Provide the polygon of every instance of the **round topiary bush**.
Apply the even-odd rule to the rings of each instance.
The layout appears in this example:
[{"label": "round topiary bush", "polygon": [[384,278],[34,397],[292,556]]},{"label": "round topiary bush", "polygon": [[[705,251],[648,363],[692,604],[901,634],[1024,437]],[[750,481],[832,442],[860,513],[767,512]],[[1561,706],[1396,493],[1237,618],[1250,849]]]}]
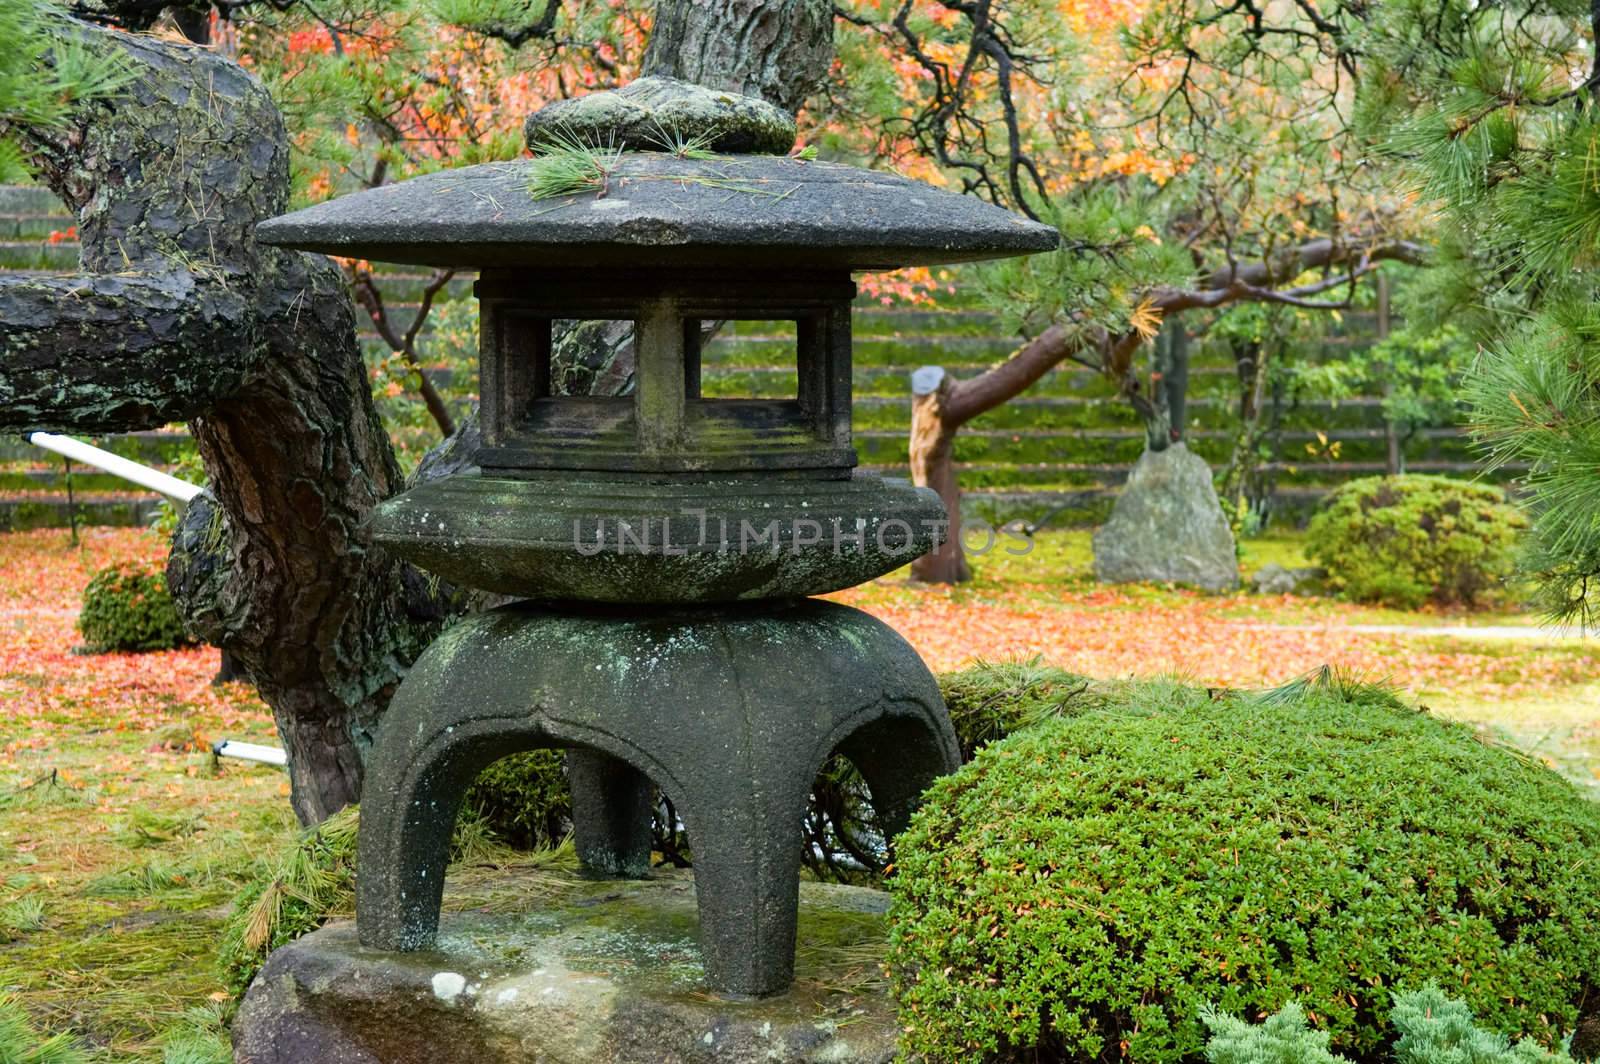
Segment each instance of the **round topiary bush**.
[{"label": "round topiary bush", "polygon": [[194,642],[184,629],[167,586],[163,568],[150,563],[124,562],[111,565],[97,572],[86,587],[77,626],[89,652],[142,651],[174,649]]},{"label": "round topiary bush", "polygon": [[1354,480],[1334,491],[1311,521],[1307,533],[1307,554],[1328,572],[1327,584],[1346,598],[1412,609],[1429,601],[1439,605],[1474,605],[1487,593],[1499,589],[1514,570],[1517,542],[1528,521],[1496,487],[1433,476],[1408,475]]},{"label": "round topiary bush", "polygon": [[1436,981],[1468,1005],[1486,1027],[1553,1046],[1600,1005],[1600,809],[1554,773],[1467,730],[1400,705],[1385,691],[1332,679],[1260,696],[1218,694],[1171,685],[1124,685],[1118,697],[1087,703],[986,747],[969,765],[932,787],[910,829],[897,840],[889,965],[908,1052],[933,1061],[1012,1060],[1168,1062],[1197,1059],[1206,1038],[1200,1016],[1205,1005],[1256,1021],[1297,1000],[1338,1051],[1357,1061],[1385,1060],[1392,992]]},{"label": "round topiary bush", "polygon": [[559,844],[571,830],[571,797],[564,766],[564,752],[552,749],[538,749],[508,756],[493,763],[481,772],[465,796],[463,813],[480,819],[493,834],[508,844],[521,849],[532,849]]}]

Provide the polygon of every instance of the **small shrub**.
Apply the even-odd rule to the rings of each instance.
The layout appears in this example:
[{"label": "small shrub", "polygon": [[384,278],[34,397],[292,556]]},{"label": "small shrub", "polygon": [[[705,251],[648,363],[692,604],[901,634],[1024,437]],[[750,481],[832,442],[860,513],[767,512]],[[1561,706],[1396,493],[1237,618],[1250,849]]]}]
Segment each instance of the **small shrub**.
[{"label": "small shrub", "polygon": [[1065,700],[1039,722],[981,750],[971,764],[934,784],[910,829],[897,840],[889,963],[908,1053],[934,1061],[1039,1059],[1170,1064],[1197,1056],[1204,1042],[1199,1013],[1206,1002],[1255,1019],[1297,999],[1331,1034],[1332,1049],[1369,1062],[1391,1041],[1389,989],[1434,979],[1455,987],[1489,1026],[1553,1045],[1595,1006],[1600,980],[1600,864],[1585,859],[1600,842],[1600,810],[1552,772],[1465,729],[1402,706],[1391,692],[1324,673],[1268,696],[1208,692],[1171,683],[1106,685]]},{"label": "small shrub", "polygon": [[77,626],[90,652],[167,650],[194,642],[185,632],[166,584],[165,574],[159,567],[146,563],[124,562],[111,565],[97,572],[86,587]]},{"label": "small shrub", "polygon": [[488,830],[509,845],[519,849],[536,849],[558,845],[571,829],[571,796],[564,768],[564,754],[561,750],[538,749],[501,758],[481,772],[467,793],[463,804],[466,814],[481,821]]},{"label": "small shrub", "polygon": [[1203,1053],[1209,1064],[1349,1064],[1345,1059],[1329,1051],[1330,1034],[1308,1027],[1304,1010],[1292,1000],[1258,1026],[1207,1006],[1201,1010],[1201,1020],[1211,1032]]},{"label": "small shrub", "polygon": [[[1477,1027],[1469,1007],[1446,996],[1434,983],[1421,989],[1396,994],[1389,1022],[1402,1036],[1390,1051],[1395,1064],[1571,1064],[1572,1057],[1564,1051],[1553,1053],[1526,1039],[1514,1044],[1502,1035]],[[1304,1010],[1292,1001],[1258,1026],[1207,1007],[1201,1017],[1211,1033],[1204,1055],[1209,1064],[1350,1064],[1346,1059],[1328,1051],[1329,1033],[1309,1028]]]},{"label": "small shrub", "polygon": [[1518,536],[1528,526],[1525,518],[1496,487],[1433,476],[1370,477],[1347,483],[1334,492],[1312,520],[1307,531],[1307,554],[1328,572],[1327,585],[1349,599],[1411,609],[1426,603],[1472,606],[1501,587],[1514,570]]}]

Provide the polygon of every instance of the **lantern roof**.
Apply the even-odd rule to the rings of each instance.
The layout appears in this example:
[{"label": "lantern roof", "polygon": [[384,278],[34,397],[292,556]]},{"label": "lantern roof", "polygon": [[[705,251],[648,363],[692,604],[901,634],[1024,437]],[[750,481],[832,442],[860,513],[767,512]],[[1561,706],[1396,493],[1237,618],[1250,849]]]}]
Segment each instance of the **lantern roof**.
[{"label": "lantern roof", "polygon": [[339,198],[260,223],[255,233],[263,243],[348,257],[443,267],[715,268],[881,270],[1003,257],[1052,250],[1060,241],[1057,230],[980,200],[897,175],[832,163],[763,154],[693,158],[654,152],[624,152],[606,160],[604,187],[536,200],[528,189],[539,158],[448,169]]}]

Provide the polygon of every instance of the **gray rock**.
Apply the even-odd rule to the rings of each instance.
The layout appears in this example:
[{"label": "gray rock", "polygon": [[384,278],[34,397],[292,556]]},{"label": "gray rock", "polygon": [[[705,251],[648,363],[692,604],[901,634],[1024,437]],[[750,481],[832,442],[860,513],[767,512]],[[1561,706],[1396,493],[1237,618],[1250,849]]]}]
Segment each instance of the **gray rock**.
[{"label": "gray rock", "polygon": [[795,986],[783,996],[758,1000],[719,999],[703,992],[695,929],[695,895],[687,874],[667,872],[648,882],[568,882],[552,900],[548,872],[540,885],[507,880],[502,894],[525,899],[531,889],[545,898],[540,911],[505,913],[506,899],[491,894],[488,910],[447,915],[438,951],[395,955],[362,948],[349,922],[335,922],[274,952],[247,995],[233,1026],[237,1064],[441,1064],[717,1062],[888,1062],[895,1056],[895,1009],[863,947],[884,940],[885,896],[872,890],[808,883],[801,888],[801,960]]},{"label": "gray rock", "polygon": [[1268,563],[1255,572],[1251,578],[1252,587],[1257,593],[1275,595],[1297,593],[1304,587],[1325,575],[1325,570],[1313,567],[1288,568],[1276,563]]},{"label": "gray rock", "polygon": [[589,145],[652,150],[670,150],[682,143],[699,141],[712,152],[785,154],[794,146],[797,130],[795,118],[783,109],[764,100],[662,76],[646,76],[616,90],[555,101],[526,118],[525,135],[529,148],[536,152],[565,142]]},{"label": "gray rock", "polygon": [[1110,520],[1093,535],[1095,577],[1102,582],[1153,582],[1186,584],[1213,591],[1234,590],[1240,581],[1233,534],[1222,511],[1207,463],[1180,443],[1160,452],[1146,451],[1135,466],[1115,504]]},{"label": "gray rock", "polygon": [[762,272],[826,269],[871,270],[978,260],[1050,250],[1059,244],[1059,231],[985,202],[893,174],[831,163],[759,154],[683,160],[667,153],[624,152],[607,174],[605,196],[589,190],[537,200],[527,190],[537,158],[444,170],[346,196],[262,222],[255,235],[263,243],[371,260],[444,266],[627,269],[746,268]]}]

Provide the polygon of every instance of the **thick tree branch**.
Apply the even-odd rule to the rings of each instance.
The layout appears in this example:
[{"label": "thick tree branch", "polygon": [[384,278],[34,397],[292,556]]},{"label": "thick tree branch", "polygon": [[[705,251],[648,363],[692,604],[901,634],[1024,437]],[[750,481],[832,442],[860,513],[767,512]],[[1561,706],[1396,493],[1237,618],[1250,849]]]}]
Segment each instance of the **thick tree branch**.
[{"label": "thick tree branch", "polygon": [[[99,432],[149,428],[193,416],[212,401],[237,389],[262,356],[251,307],[255,249],[250,230],[254,218],[279,210],[282,198],[269,195],[256,171],[287,181],[287,154],[277,113],[256,84],[237,67],[216,68],[201,51],[169,47],[150,38],[121,35],[62,20],[61,31],[104,46],[108,37],[144,76],[134,78],[123,97],[90,105],[64,130],[7,129],[35,155],[44,176],[78,212],[83,273],[70,278],[11,275],[0,280],[0,428]],[[200,175],[186,144],[201,144],[225,163]],[[181,109],[195,139],[176,143],[169,116]]]},{"label": "thick tree branch", "polygon": [[240,387],[254,360],[257,344],[249,297],[227,286],[178,270],[149,274],[36,277],[14,274],[0,275],[0,428],[22,432],[42,430],[97,434],[150,428],[193,417]]},{"label": "thick tree branch", "polygon": [[1297,245],[1261,261],[1229,265],[1212,271],[1202,278],[1198,288],[1202,290],[1224,289],[1236,281],[1259,289],[1282,284],[1308,271],[1365,259],[1372,261],[1392,260],[1421,265],[1427,258],[1427,249],[1413,242],[1399,241],[1372,246],[1326,238],[1321,238]]},{"label": "thick tree branch", "polygon": [[[1149,295],[1153,310],[1164,317],[1190,310],[1216,308],[1236,302],[1273,302],[1315,309],[1338,309],[1346,305],[1312,301],[1310,297],[1355,281],[1388,260],[1418,264],[1426,260],[1426,248],[1406,241],[1368,247],[1321,239],[1300,244],[1267,262],[1237,263],[1205,275],[1196,289],[1159,289]],[[1000,364],[975,377],[955,383],[943,403],[942,419],[955,428],[1019,395],[1062,361],[1070,359],[1095,367],[1119,385],[1122,394],[1136,406],[1149,405],[1149,397],[1140,394],[1132,357],[1144,340],[1137,331],[1114,335],[1094,326],[1056,322]],[[1336,275],[1285,290],[1273,287],[1314,269],[1342,265],[1348,268]]]}]

